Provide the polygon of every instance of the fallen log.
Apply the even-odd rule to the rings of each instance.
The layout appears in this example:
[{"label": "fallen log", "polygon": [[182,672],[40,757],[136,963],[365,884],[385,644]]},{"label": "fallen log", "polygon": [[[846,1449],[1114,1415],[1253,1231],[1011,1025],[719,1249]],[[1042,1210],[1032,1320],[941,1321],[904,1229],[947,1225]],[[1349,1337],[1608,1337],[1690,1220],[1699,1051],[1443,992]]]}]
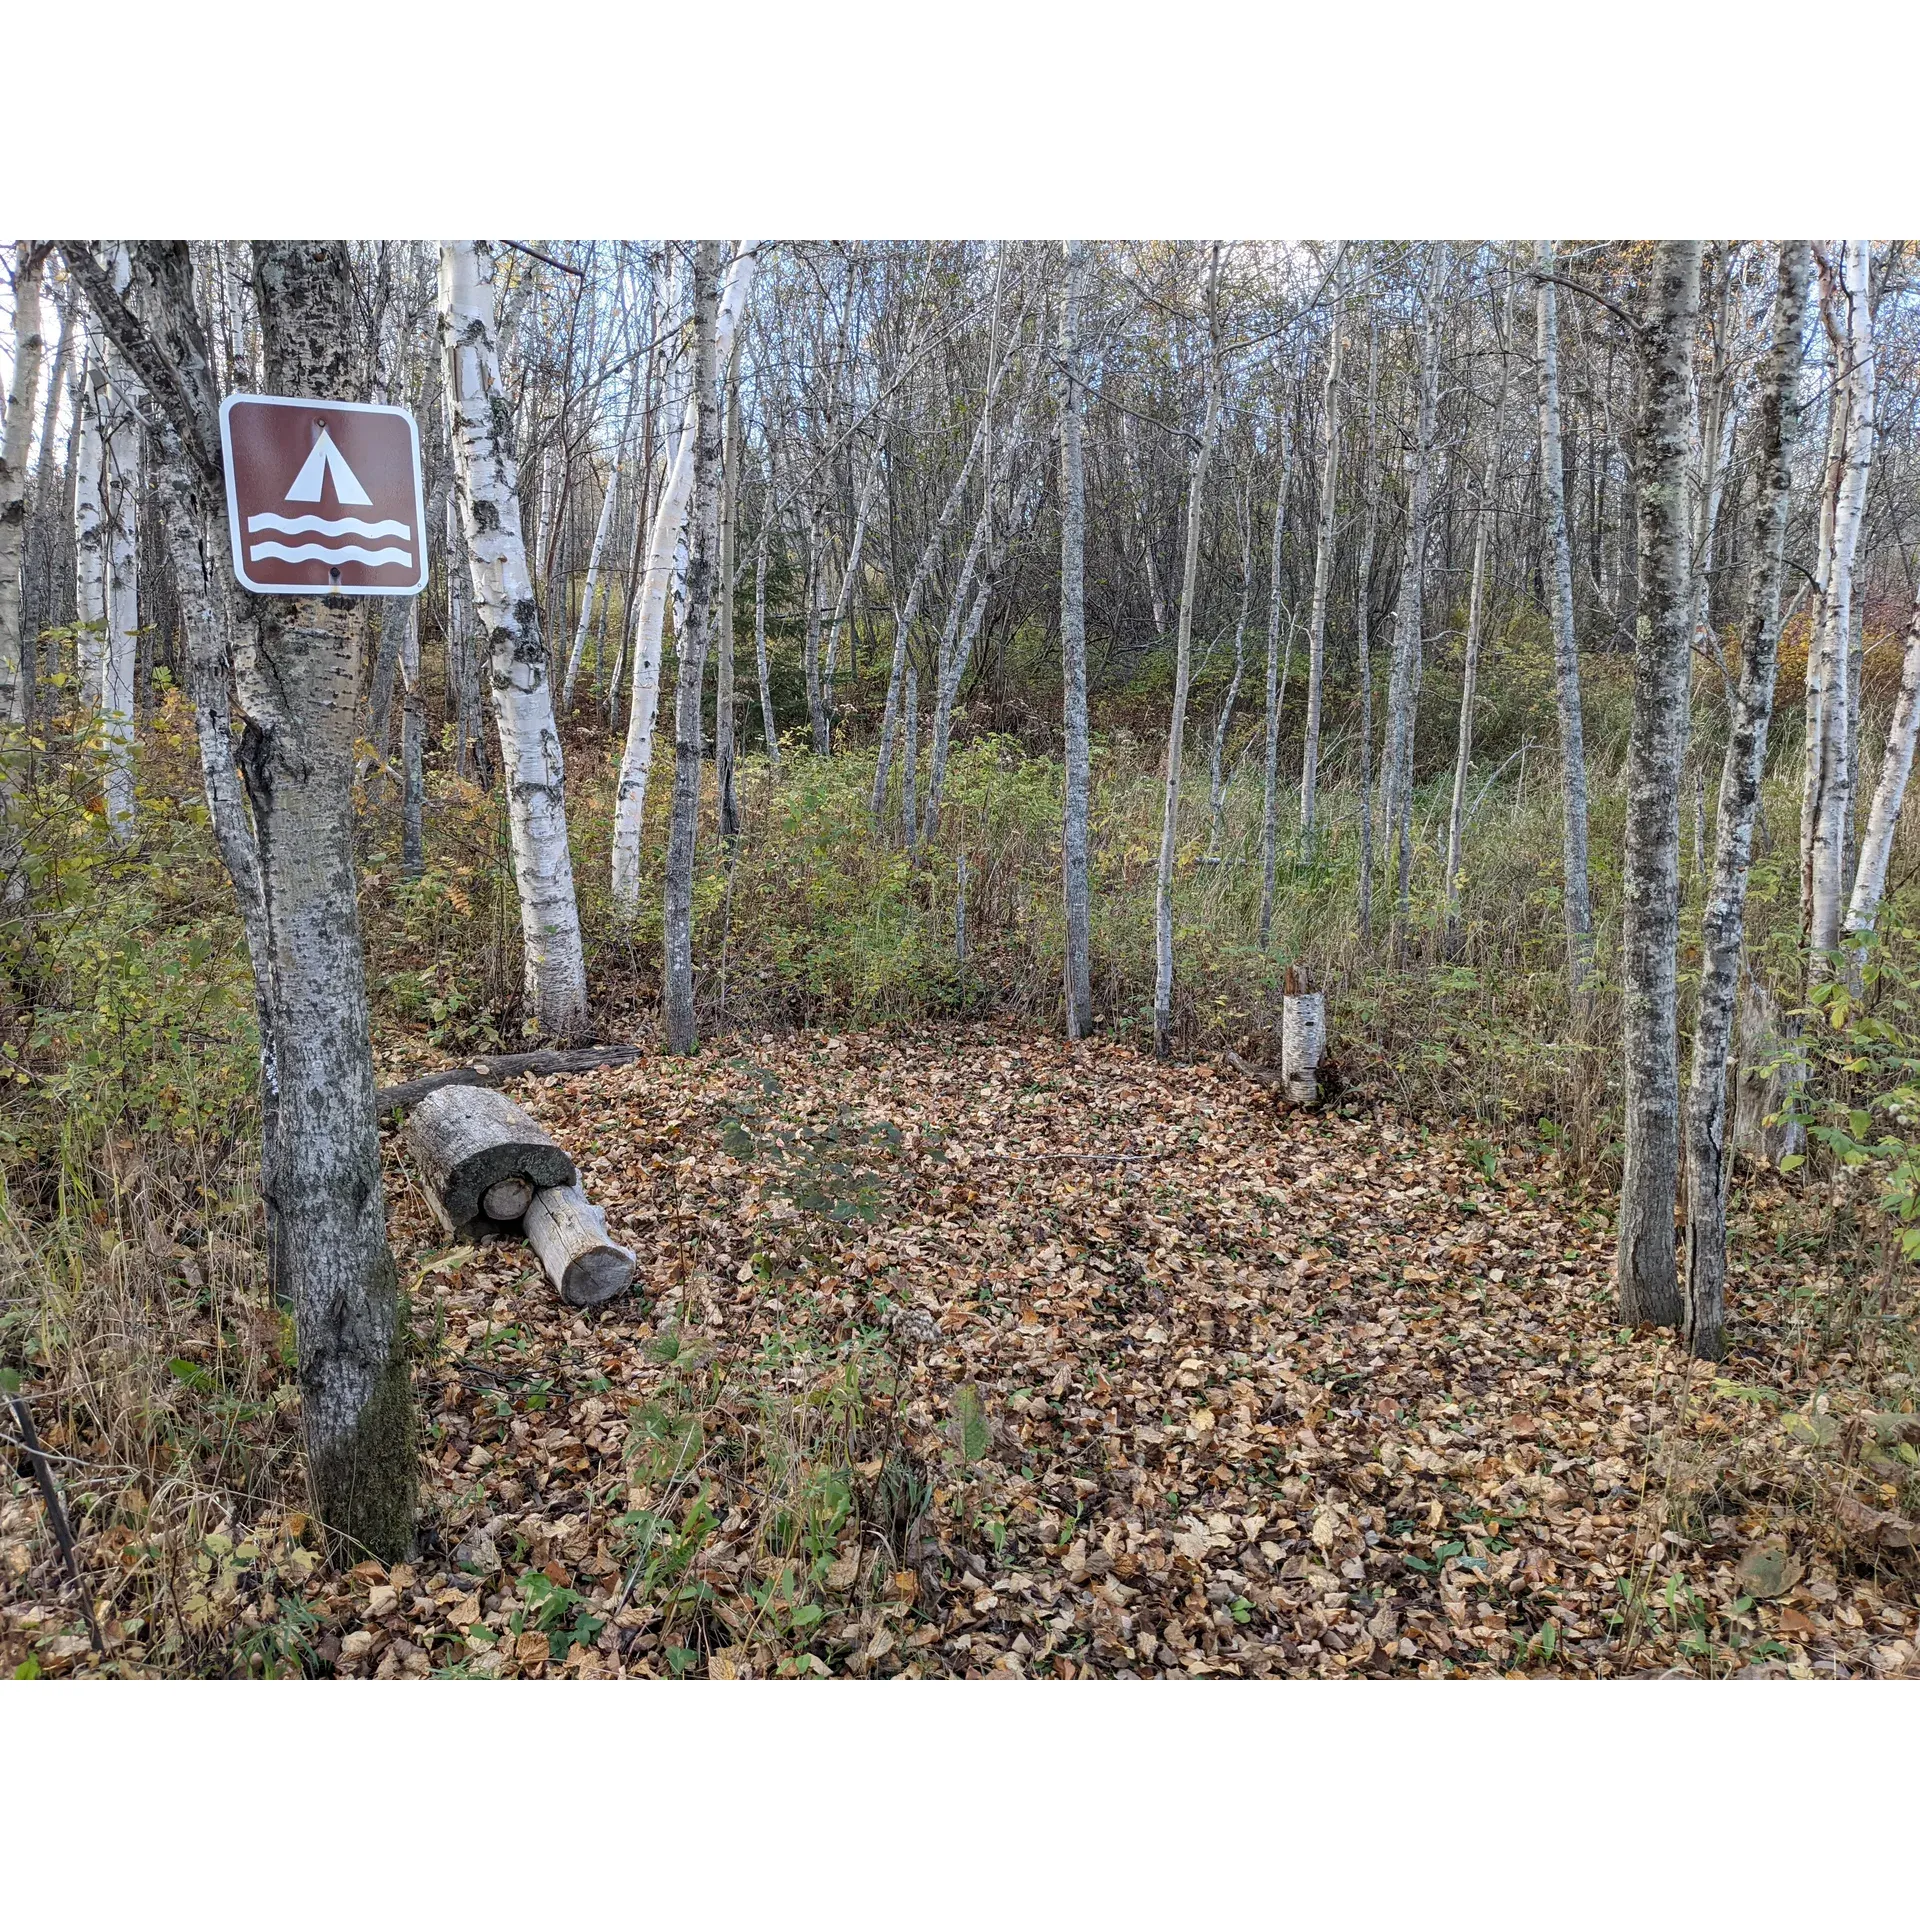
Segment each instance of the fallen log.
[{"label": "fallen log", "polygon": [[427,1095],[442,1088],[460,1086],[491,1086],[516,1077],[579,1074],[601,1067],[630,1064],[640,1056],[637,1047],[624,1045],[594,1048],[540,1051],[522,1054],[479,1057],[460,1067],[447,1069],[375,1091],[377,1113],[417,1106]]},{"label": "fallen log", "polygon": [[469,1228],[483,1212],[489,1219],[513,1218],[494,1209],[515,1204],[512,1183],[523,1182],[531,1190],[569,1185],[576,1177],[571,1156],[506,1096],[487,1087],[453,1086],[433,1090],[415,1107],[407,1128],[408,1143],[425,1182],[428,1198],[446,1231],[453,1235]]},{"label": "fallen log", "polygon": [[578,1185],[548,1187],[536,1194],[524,1218],[528,1238],[563,1302],[575,1306],[598,1305],[630,1287],[638,1264],[635,1255],[612,1240],[606,1230],[603,1210],[591,1203]]}]

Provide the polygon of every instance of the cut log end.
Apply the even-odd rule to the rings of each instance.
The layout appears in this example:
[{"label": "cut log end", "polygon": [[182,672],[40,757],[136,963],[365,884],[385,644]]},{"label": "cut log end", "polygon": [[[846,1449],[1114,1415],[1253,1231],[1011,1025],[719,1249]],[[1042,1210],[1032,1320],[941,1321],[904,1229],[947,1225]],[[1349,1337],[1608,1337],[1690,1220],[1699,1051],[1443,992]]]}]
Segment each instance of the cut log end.
[{"label": "cut log end", "polygon": [[636,1257],[607,1234],[602,1210],[591,1203],[578,1185],[547,1187],[536,1195],[524,1218],[528,1237],[563,1302],[572,1306],[598,1305],[614,1297],[631,1286],[637,1267]]},{"label": "cut log end", "polygon": [[504,1223],[522,1219],[531,1204],[535,1190],[531,1182],[519,1176],[511,1176],[496,1182],[485,1190],[481,1199],[481,1210],[488,1219]]},{"label": "cut log end", "polygon": [[492,1089],[456,1086],[435,1089],[415,1107],[407,1128],[408,1141],[438,1216],[449,1231],[467,1230],[482,1214],[499,1221],[518,1216],[495,1213],[484,1201],[496,1189],[518,1180],[533,1189],[567,1185],[575,1178],[572,1158],[506,1096]]}]

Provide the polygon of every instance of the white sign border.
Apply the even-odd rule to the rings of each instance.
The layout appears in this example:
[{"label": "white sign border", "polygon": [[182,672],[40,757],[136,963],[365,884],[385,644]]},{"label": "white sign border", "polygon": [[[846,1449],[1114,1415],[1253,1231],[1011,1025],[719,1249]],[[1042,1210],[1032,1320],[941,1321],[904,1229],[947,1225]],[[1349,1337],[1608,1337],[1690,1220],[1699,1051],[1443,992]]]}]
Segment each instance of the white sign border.
[{"label": "white sign border", "polygon": [[[232,564],[237,582],[248,592],[263,595],[313,597],[419,597],[430,581],[424,494],[418,425],[410,409],[393,405],[349,402],[322,398],[229,393],[220,404],[220,426]],[[412,456],[413,497],[418,527],[417,542],[419,567],[417,583],[406,586],[379,584],[321,587],[287,584],[259,585],[247,576],[244,557],[244,535],[237,495],[237,483],[230,424],[231,410],[239,403],[395,415],[407,423]]]}]

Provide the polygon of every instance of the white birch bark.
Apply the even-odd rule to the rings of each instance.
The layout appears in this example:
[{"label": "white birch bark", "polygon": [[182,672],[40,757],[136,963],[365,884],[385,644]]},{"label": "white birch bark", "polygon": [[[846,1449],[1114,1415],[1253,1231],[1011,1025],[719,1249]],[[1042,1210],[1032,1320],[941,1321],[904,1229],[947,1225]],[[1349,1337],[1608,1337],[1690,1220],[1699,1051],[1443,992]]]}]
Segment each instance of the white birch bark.
[{"label": "white birch bark", "polygon": [[1636,641],[1634,711],[1627,774],[1627,825],[1623,875],[1623,1038],[1625,1141],[1617,1264],[1620,1317],[1628,1324],[1678,1325],[1683,1315],[1676,1270],[1675,1221],[1679,1152],[1679,1090],[1676,989],[1679,875],[1679,787],[1685,742],[1692,613],[1685,478],[1688,449],[1687,390],[1699,295],[1701,242],[1661,242],[1641,344],[1644,365],[1639,460],[1642,595]]},{"label": "white birch bark", "polygon": [[101,430],[99,386],[104,382],[104,371],[95,360],[76,395],[81,433],[76,459],[74,517],[76,618],[79,628],[77,648],[81,699],[87,712],[97,714],[102,697],[106,622],[106,570],[102,475],[104,452]]},{"label": "white birch bark", "polygon": [[1282,709],[1282,685],[1280,671],[1280,635],[1284,573],[1284,532],[1293,461],[1293,447],[1290,422],[1282,399],[1279,405],[1280,464],[1275,496],[1271,551],[1271,572],[1265,677],[1264,777],[1262,821],[1262,886],[1259,941],[1263,950],[1270,944],[1277,878],[1278,751]]},{"label": "white birch bark", "polygon": [[1221,355],[1216,305],[1220,249],[1215,243],[1208,305],[1212,327],[1206,370],[1205,408],[1201,435],[1191,463],[1181,591],[1176,630],[1175,685],[1169,734],[1155,900],[1156,958],[1154,1013],[1156,1055],[1164,1060],[1171,1053],[1173,969],[1173,910],[1172,897],[1185,725],[1191,662],[1191,637],[1205,482],[1218,424]]},{"label": "white birch bark", "polygon": [[1846,365],[1847,423],[1842,481],[1835,502],[1831,566],[1819,624],[1823,682],[1823,709],[1813,826],[1808,941],[1816,971],[1825,970],[1839,945],[1846,878],[1845,855],[1852,809],[1850,732],[1853,726],[1848,658],[1853,626],[1853,581],[1875,435],[1875,359],[1868,283],[1870,243],[1848,240],[1843,249],[1841,279]]},{"label": "white birch bark", "polygon": [[978,423],[966,454],[912,575],[905,605],[896,613],[894,639],[870,811],[877,827],[884,813],[910,633],[945,539],[956,523],[973,467],[980,459],[987,441],[995,398],[1013,355],[1010,351],[999,356],[990,373]]},{"label": "white birch bark", "polygon": [[25,545],[27,487],[44,352],[41,285],[47,242],[15,242],[14,275],[15,299],[12,384],[7,399],[3,432],[0,436],[0,717],[24,720],[22,565]]},{"label": "white birch bark", "polygon": [[723,445],[718,604],[719,651],[717,664],[715,762],[718,827],[723,840],[731,844],[740,833],[736,791],[737,731],[735,617],[739,496],[743,441],[742,400],[740,370],[745,333],[736,327],[728,370]]},{"label": "white birch bark", "polygon": [[824,642],[824,708],[827,751],[831,752],[831,731],[836,708],[834,694],[839,678],[840,637],[862,572],[864,543],[872,505],[877,497],[883,470],[884,435],[877,437],[857,506],[848,557]]},{"label": "white birch bark", "polygon": [[1508,387],[1508,343],[1512,327],[1512,277],[1508,277],[1505,324],[1501,339],[1499,386],[1488,426],[1488,452],[1474,515],[1474,537],[1454,780],[1450,804],[1444,881],[1446,938],[1450,948],[1457,941],[1459,925],[1458,884],[1466,819],[1465,800],[1471,761],[1489,538],[1497,502],[1501,429]]},{"label": "white birch bark", "polygon": [[1798,390],[1810,263],[1808,243],[1789,241],[1780,250],[1772,345],[1760,393],[1759,441],[1760,495],[1753,520],[1753,553],[1741,647],[1740,671],[1719,794],[1714,870],[1702,922],[1702,965],[1687,1108],[1687,1187],[1685,1328],[1695,1357],[1717,1361],[1723,1353],[1726,1266],[1727,1068],[1744,947],[1744,911],[1755,819],[1759,809],[1778,655],[1781,587],[1789,513],[1792,457],[1799,429]]},{"label": "white birch bark", "polygon": [[631,411],[629,407],[629,417],[623,424],[614,462],[610,470],[590,550],[587,577],[563,683],[561,710],[570,711],[593,617],[605,549],[626,464]]},{"label": "white birch bark", "polygon": [[1356,916],[1358,937],[1363,950],[1370,940],[1374,860],[1373,823],[1375,794],[1372,764],[1373,683],[1371,649],[1371,579],[1379,513],[1381,469],[1374,445],[1378,389],[1378,328],[1370,327],[1366,439],[1369,467],[1361,542],[1357,562],[1356,609],[1356,647],[1360,684],[1359,763],[1360,838]]},{"label": "white birch bark", "polygon": [[[701,395],[695,384],[681,421],[677,442],[671,445],[667,476],[655,515],[639,599],[632,668],[632,699],[616,797],[612,852],[611,892],[616,913],[629,917],[638,911],[640,853],[657,718],[665,608],[686,523]],[[730,356],[732,336],[745,310],[758,260],[751,243],[741,242],[722,285],[715,325],[716,365]]]},{"label": "white birch bark", "polygon": [[[101,743],[104,761],[103,794],[107,822],[115,839],[123,843],[131,836],[133,803],[134,687],[139,628],[136,549],[140,435],[135,394],[123,363],[115,362],[105,395],[102,431],[105,492],[106,625],[100,705]],[[120,267],[131,272],[123,249]]]},{"label": "white birch bark", "polygon": [[[1573,613],[1572,565],[1565,493],[1558,374],[1558,325],[1556,289],[1551,279],[1538,280],[1536,309],[1539,379],[1541,490],[1548,524],[1549,568],[1555,643],[1556,704],[1562,763],[1562,891],[1570,983],[1577,999],[1585,992],[1591,974],[1593,937],[1588,869],[1588,805],[1579,660]],[[1542,276],[1555,270],[1554,242],[1542,241],[1538,252]]]},{"label": "white birch bark", "polygon": [[1088,272],[1088,248],[1083,240],[1065,242],[1066,285],[1060,323],[1061,620],[1065,773],[1062,857],[1066,941],[1064,983],[1067,1037],[1075,1042],[1091,1034],[1089,828],[1090,759],[1084,590],[1086,493],[1082,424],[1086,372],[1080,330]]},{"label": "white birch bark", "polygon": [[768,547],[768,529],[763,526],[757,543],[755,569],[755,639],[757,676],[764,737],[770,772],[778,775],[781,763],[780,747],[774,716],[766,626]]},{"label": "white birch bark", "polygon": [[1845,929],[1848,934],[1866,934],[1873,929],[1883,900],[1893,840],[1910,774],[1920,725],[1920,602],[1917,598],[1906,638],[1901,682],[1886,741],[1846,915]]},{"label": "white birch bark", "polygon": [[718,378],[719,243],[696,242],[692,290],[695,343],[693,377],[694,409],[688,437],[692,468],[687,530],[688,557],[685,609],[675,702],[675,756],[664,896],[663,1021],[667,1050],[680,1056],[698,1050],[692,939],[692,901],[703,747],[704,670],[712,618],[713,585],[719,545],[718,482],[721,459]]},{"label": "white birch bark", "polygon": [[1323,394],[1321,489],[1313,588],[1308,631],[1308,684],[1304,725],[1300,803],[1300,843],[1302,859],[1313,859],[1325,652],[1326,619],[1331,582],[1340,455],[1339,387],[1342,353],[1341,311],[1336,289],[1334,316]]},{"label": "white birch bark", "polygon": [[1225,748],[1244,673],[1246,628],[1250,613],[1253,573],[1252,510],[1250,497],[1243,502],[1242,596],[1234,635],[1233,668],[1225,697],[1215,725],[1210,752],[1209,834],[1206,858],[1210,862],[1219,858],[1218,845],[1223,819],[1226,793]]},{"label": "white birch bark", "polygon": [[1391,680],[1388,699],[1385,785],[1386,839],[1396,861],[1395,948],[1403,951],[1410,916],[1414,729],[1423,662],[1424,578],[1439,394],[1439,319],[1447,249],[1434,245],[1424,312],[1417,430],[1408,456],[1409,478],[1406,539],[1395,619]]},{"label": "white birch bark", "polygon": [[451,240],[440,247],[440,312],[460,509],[477,621],[488,638],[490,691],[505,774],[516,886],[519,895],[527,1011],[545,1035],[568,1036],[584,1031],[588,1020],[586,972],[566,826],[564,764],[551,698],[547,654],[520,527],[517,472],[509,434],[511,411],[501,379],[494,328],[493,255],[484,243]]},{"label": "white birch bark", "polygon": [[401,764],[402,770],[402,874],[417,879],[424,871],[424,766],[425,708],[421,669],[419,622],[419,598],[407,598],[402,609],[404,632],[399,658],[403,692]]}]

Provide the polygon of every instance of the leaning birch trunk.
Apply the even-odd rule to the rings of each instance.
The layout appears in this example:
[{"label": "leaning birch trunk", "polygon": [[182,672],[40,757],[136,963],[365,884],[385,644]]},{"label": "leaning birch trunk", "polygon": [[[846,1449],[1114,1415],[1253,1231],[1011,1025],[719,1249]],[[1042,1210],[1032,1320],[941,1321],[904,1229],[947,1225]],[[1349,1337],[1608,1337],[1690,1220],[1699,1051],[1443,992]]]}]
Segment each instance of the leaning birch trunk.
[{"label": "leaning birch trunk", "polygon": [[1233,669],[1212,736],[1209,771],[1209,832],[1206,858],[1210,862],[1219,858],[1218,843],[1224,817],[1226,790],[1225,749],[1243,677],[1245,660],[1245,634],[1250,611],[1253,573],[1251,499],[1243,502],[1242,596],[1234,637]]},{"label": "leaning birch trunk", "polygon": [[728,372],[723,443],[718,602],[718,641],[715,756],[716,808],[720,836],[731,847],[740,833],[735,777],[737,746],[735,612],[738,504],[742,445],[740,365],[745,334],[736,328]]},{"label": "leaning birch trunk", "polygon": [[82,703],[89,714],[97,713],[102,699],[106,617],[105,532],[102,484],[104,449],[100,425],[99,385],[105,380],[97,358],[75,393],[81,430],[76,462],[74,505],[75,584],[78,670]]},{"label": "leaning birch trunk", "polygon": [[590,550],[586,581],[563,683],[561,710],[571,711],[576,685],[594,613],[604,554],[627,457],[627,441],[631,424],[631,404],[622,425],[620,439],[606,485]]},{"label": "leaning birch trunk", "polygon": [[766,623],[768,548],[768,529],[763,526],[757,545],[755,568],[755,631],[756,665],[763,731],[770,773],[776,775],[780,772],[781,759],[772,698]]},{"label": "leaning birch trunk", "polygon": [[41,279],[48,243],[21,241],[15,243],[14,282],[13,378],[5,410],[4,434],[0,436],[0,721],[26,719],[20,705],[25,691],[22,574],[26,524],[27,485],[44,350],[41,311]]},{"label": "leaning birch trunk", "polygon": [[1062,867],[1066,933],[1064,976],[1067,1037],[1075,1042],[1091,1034],[1089,834],[1090,751],[1088,725],[1084,581],[1086,493],[1082,417],[1085,371],[1080,334],[1089,256],[1084,240],[1065,243],[1066,285],[1059,334],[1061,373],[1060,424],[1061,464],[1061,625],[1065,759]]},{"label": "leaning birch trunk", "polygon": [[1676,980],[1678,935],[1679,783],[1685,740],[1691,613],[1685,492],[1688,378],[1699,296],[1701,242],[1676,240],[1659,245],[1648,319],[1643,323],[1644,391],[1638,466],[1641,542],[1641,596],[1627,780],[1627,822],[1623,874],[1623,1039],[1625,1142],[1617,1262],[1620,1318],[1628,1324],[1678,1325],[1683,1315],[1676,1273],[1675,1215],[1680,1150]]},{"label": "leaning birch trunk", "polygon": [[1288,417],[1282,408],[1279,413],[1281,456],[1273,519],[1269,612],[1266,653],[1263,806],[1262,815],[1262,886],[1259,939],[1263,951],[1270,944],[1277,878],[1277,829],[1278,755],[1281,718],[1280,635],[1284,573],[1284,531],[1287,501],[1291,480],[1293,449]]},{"label": "leaning birch trunk", "polygon": [[1301,858],[1313,860],[1325,652],[1326,618],[1331,581],[1340,454],[1339,413],[1339,384],[1342,350],[1340,313],[1337,298],[1323,395],[1321,492],[1313,590],[1308,631],[1308,682],[1303,736],[1299,831]]},{"label": "leaning birch trunk", "polygon": [[957,520],[969,477],[985,446],[994,402],[1012,355],[1010,351],[1001,355],[989,377],[979,420],[965,456],[910,580],[906,605],[896,613],[893,647],[870,810],[876,829],[883,819],[906,664],[909,634],[946,537]]},{"label": "leaning birch trunk", "polygon": [[1406,539],[1395,625],[1387,717],[1387,765],[1385,775],[1386,842],[1395,859],[1396,888],[1394,918],[1396,952],[1403,952],[1410,919],[1415,719],[1423,665],[1424,577],[1439,392],[1439,310],[1446,263],[1444,246],[1435,245],[1425,306],[1417,435],[1408,456],[1410,466]]},{"label": "leaning birch trunk", "polygon": [[903,843],[910,855],[916,851],[918,840],[918,671],[910,664],[906,677],[903,729],[902,784],[902,827]]},{"label": "leaning birch trunk", "polygon": [[404,604],[405,629],[399,664],[403,687],[402,744],[402,874],[408,878],[418,878],[424,873],[424,762],[425,706],[421,672],[418,597],[411,597]]},{"label": "leaning birch trunk", "polygon": [[[134,686],[139,630],[136,548],[140,433],[136,394],[123,363],[114,363],[102,433],[106,487],[105,546],[107,615],[100,700],[101,745],[104,762],[103,796],[106,819],[115,839],[124,844],[131,838],[133,807]],[[123,251],[117,277],[122,289],[132,269]]]},{"label": "leaning birch trunk", "polygon": [[692,950],[692,900],[703,745],[704,676],[719,539],[717,483],[721,455],[716,361],[719,264],[718,242],[696,242],[692,289],[695,341],[692,471],[686,598],[676,690],[675,762],[665,880],[663,1008],[666,1047],[673,1054],[691,1055],[698,1047]]},{"label": "leaning birch trunk", "polygon": [[1845,923],[1848,934],[1863,935],[1873,930],[1884,896],[1892,844],[1911,770],[1920,723],[1920,602],[1917,598],[1906,639],[1901,683],[1882,756],[1881,766],[1861,847]]},{"label": "leaning birch trunk", "polygon": [[824,614],[822,595],[826,543],[818,507],[808,521],[807,619],[803,644],[803,664],[812,751],[816,758],[827,758],[831,749],[830,728],[821,668],[821,644]]},{"label": "leaning birch trunk", "polygon": [[[639,908],[639,859],[657,719],[665,612],[692,487],[695,429],[701,397],[697,390],[690,395],[653,524],[639,602],[633,651],[631,707],[616,796],[611,866],[611,888],[615,913],[630,919]],[[733,333],[744,312],[757,261],[751,242],[742,242],[727,272],[715,319],[715,364],[729,357]]]},{"label": "leaning birch trunk", "polygon": [[567,833],[562,751],[552,706],[547,657],[520,527],[517,476],[494,334],[493,255],[484,242],[443,242],[440,261],[440,310],[460,507],[476,613],[491,649],[490,689],[506,779],[515,879],[519,896],[527,1008],[543,1035],[568,1038],[583,1031],[589,1018],[585,966]]},{"label": "leaning birch trunk", "polygon": [[1457,944],[1459,929],[1459,879],[1465,818],[1465,803],[1473,743],[1474,704],[1476,699],[1491,502],[1497,476],[1499,416],[1497,408],[1491,430],[1494,440],[1484,473],[1481,494],[1475,510],[1475,525],[1453,787],[1450,800],[1444,880],[1444,924],[1449,951]]},{"label": "leaning birch trunk", "polygon": [[1373,849],[1374,783],[1372,763],[1373,681],[1371,647],[1371,577],[1379,513],[1381,471],[1374,443],[1378,380],[1378,329],[1370,327],[1367,420],[1366,432],[1369,469],[1355,596],[1357,658],[1360,684],[1359,760],[1360,845],[1356,910],[1358,939],[1363,950],[1370,940],[1374,859]]},{"label": "leaning birch trunk", "polygon": [[1771,349],[1760,394],[1759,445],[1761,495],[1753,521],[1753,557],[1741,646],[1740,673],[1720,787],[1713,877],[1703,915],[1701,975],[1687,1106],[1686,1326],[1689,1348],[1697,1358],[1716,1360],[1723,1354],[1726,1265],[1727,1067],[1744,946],[1744,906],[1763,777],[1777,663],[1781,588],[1789,513],[1792,459],[1799,428],[1798,389],[1810,262],[1806,241],[1781,245]]},{"label": "leaning birch trunk", "polygon": [[[1577,1001],[1585,994],[1591,974],[1593,938],[1588,870],[1588,807],[1579,660],[1574,624],[1571,551],[1565,493],[1558,377],[1558,331],[1556,289],[1552,281],[1541,277],[1536,288],[1542,493],[1548,528],[1557,712],[1562,762],[1562,817],[1563,913],[1568,951],[1569,979]],[[1554,272],[1554,242],[1543,241],[1538,250],[1542,275]]]},{"label": "leaning birch trunk", "polygon": [[563,1303],[570,1306],[600,1305],[630,1287],[638,1265],[635,1256],[608,1236],[603,1210],[589,1202],[578,1184],[546,1188],[535,1195],[523,1219],[527,1236]]},{"label": "leaning birch trunk", "polygon": [[1851,711],[1848,660],[1853,624],[1853,580],[1875,437],[1875,363],[1868,280],[1870,246],[1867,241],[1847,241],[1843,252],[1842,291],[1845,307],[1846,390],[1848,412],[1843,479],[1835,504],[1831,568],[1821,614],[1823,709],[1813,825],[1808,943],[1815,974],[1827,971],[1840,940],[1846,877],[1846,846],[1852,814],[1851,735],[1855,720]]},{"label": "leaning birch trunk", "polygon": [[[1171,1053],[1172,1028],[1173,946],[1172,888],[1177,837],[1183,747],[1191,661],[1191,635],[1205,479],[1218,423],[1220,352],[1217,318],[1207,360],[1205,410],[1200,440],[1191,465],[1181,593],[1176,630],[1175,686],[1169,734],[1155,900],[1156,954],[1154,1017],[1156,1055],[1165,1060]],[[1214,248],[1213,293],[1217,293],[1219,248]]]},{"label": "leaning birch trunk", "polygon": [[1476,511],[1454,782],[1450,801],[1444,883],[1444,932],[1449,949],[1458,941],[1459,930],[1458,884],[1466,820],[1465,795],[1472,755],[1474,714],[1483,616],[1490,521],[1496,507],[1501,427],[1508,385],[1507,343],[1512,327],[1512,280],[1509,276],[1498,390],[1489,425],[1489,446]]},{"label": "leaning birch trunk", "polygon": [[831,735],[836,706],[834,695],[837,680],[840,635],[862,572],[864,542],[871,509],[883,473],[884,436],[877,439],[856,511],[848,558],[824,641],[823,657],[825,724],[828,751],[831,752]]}]

